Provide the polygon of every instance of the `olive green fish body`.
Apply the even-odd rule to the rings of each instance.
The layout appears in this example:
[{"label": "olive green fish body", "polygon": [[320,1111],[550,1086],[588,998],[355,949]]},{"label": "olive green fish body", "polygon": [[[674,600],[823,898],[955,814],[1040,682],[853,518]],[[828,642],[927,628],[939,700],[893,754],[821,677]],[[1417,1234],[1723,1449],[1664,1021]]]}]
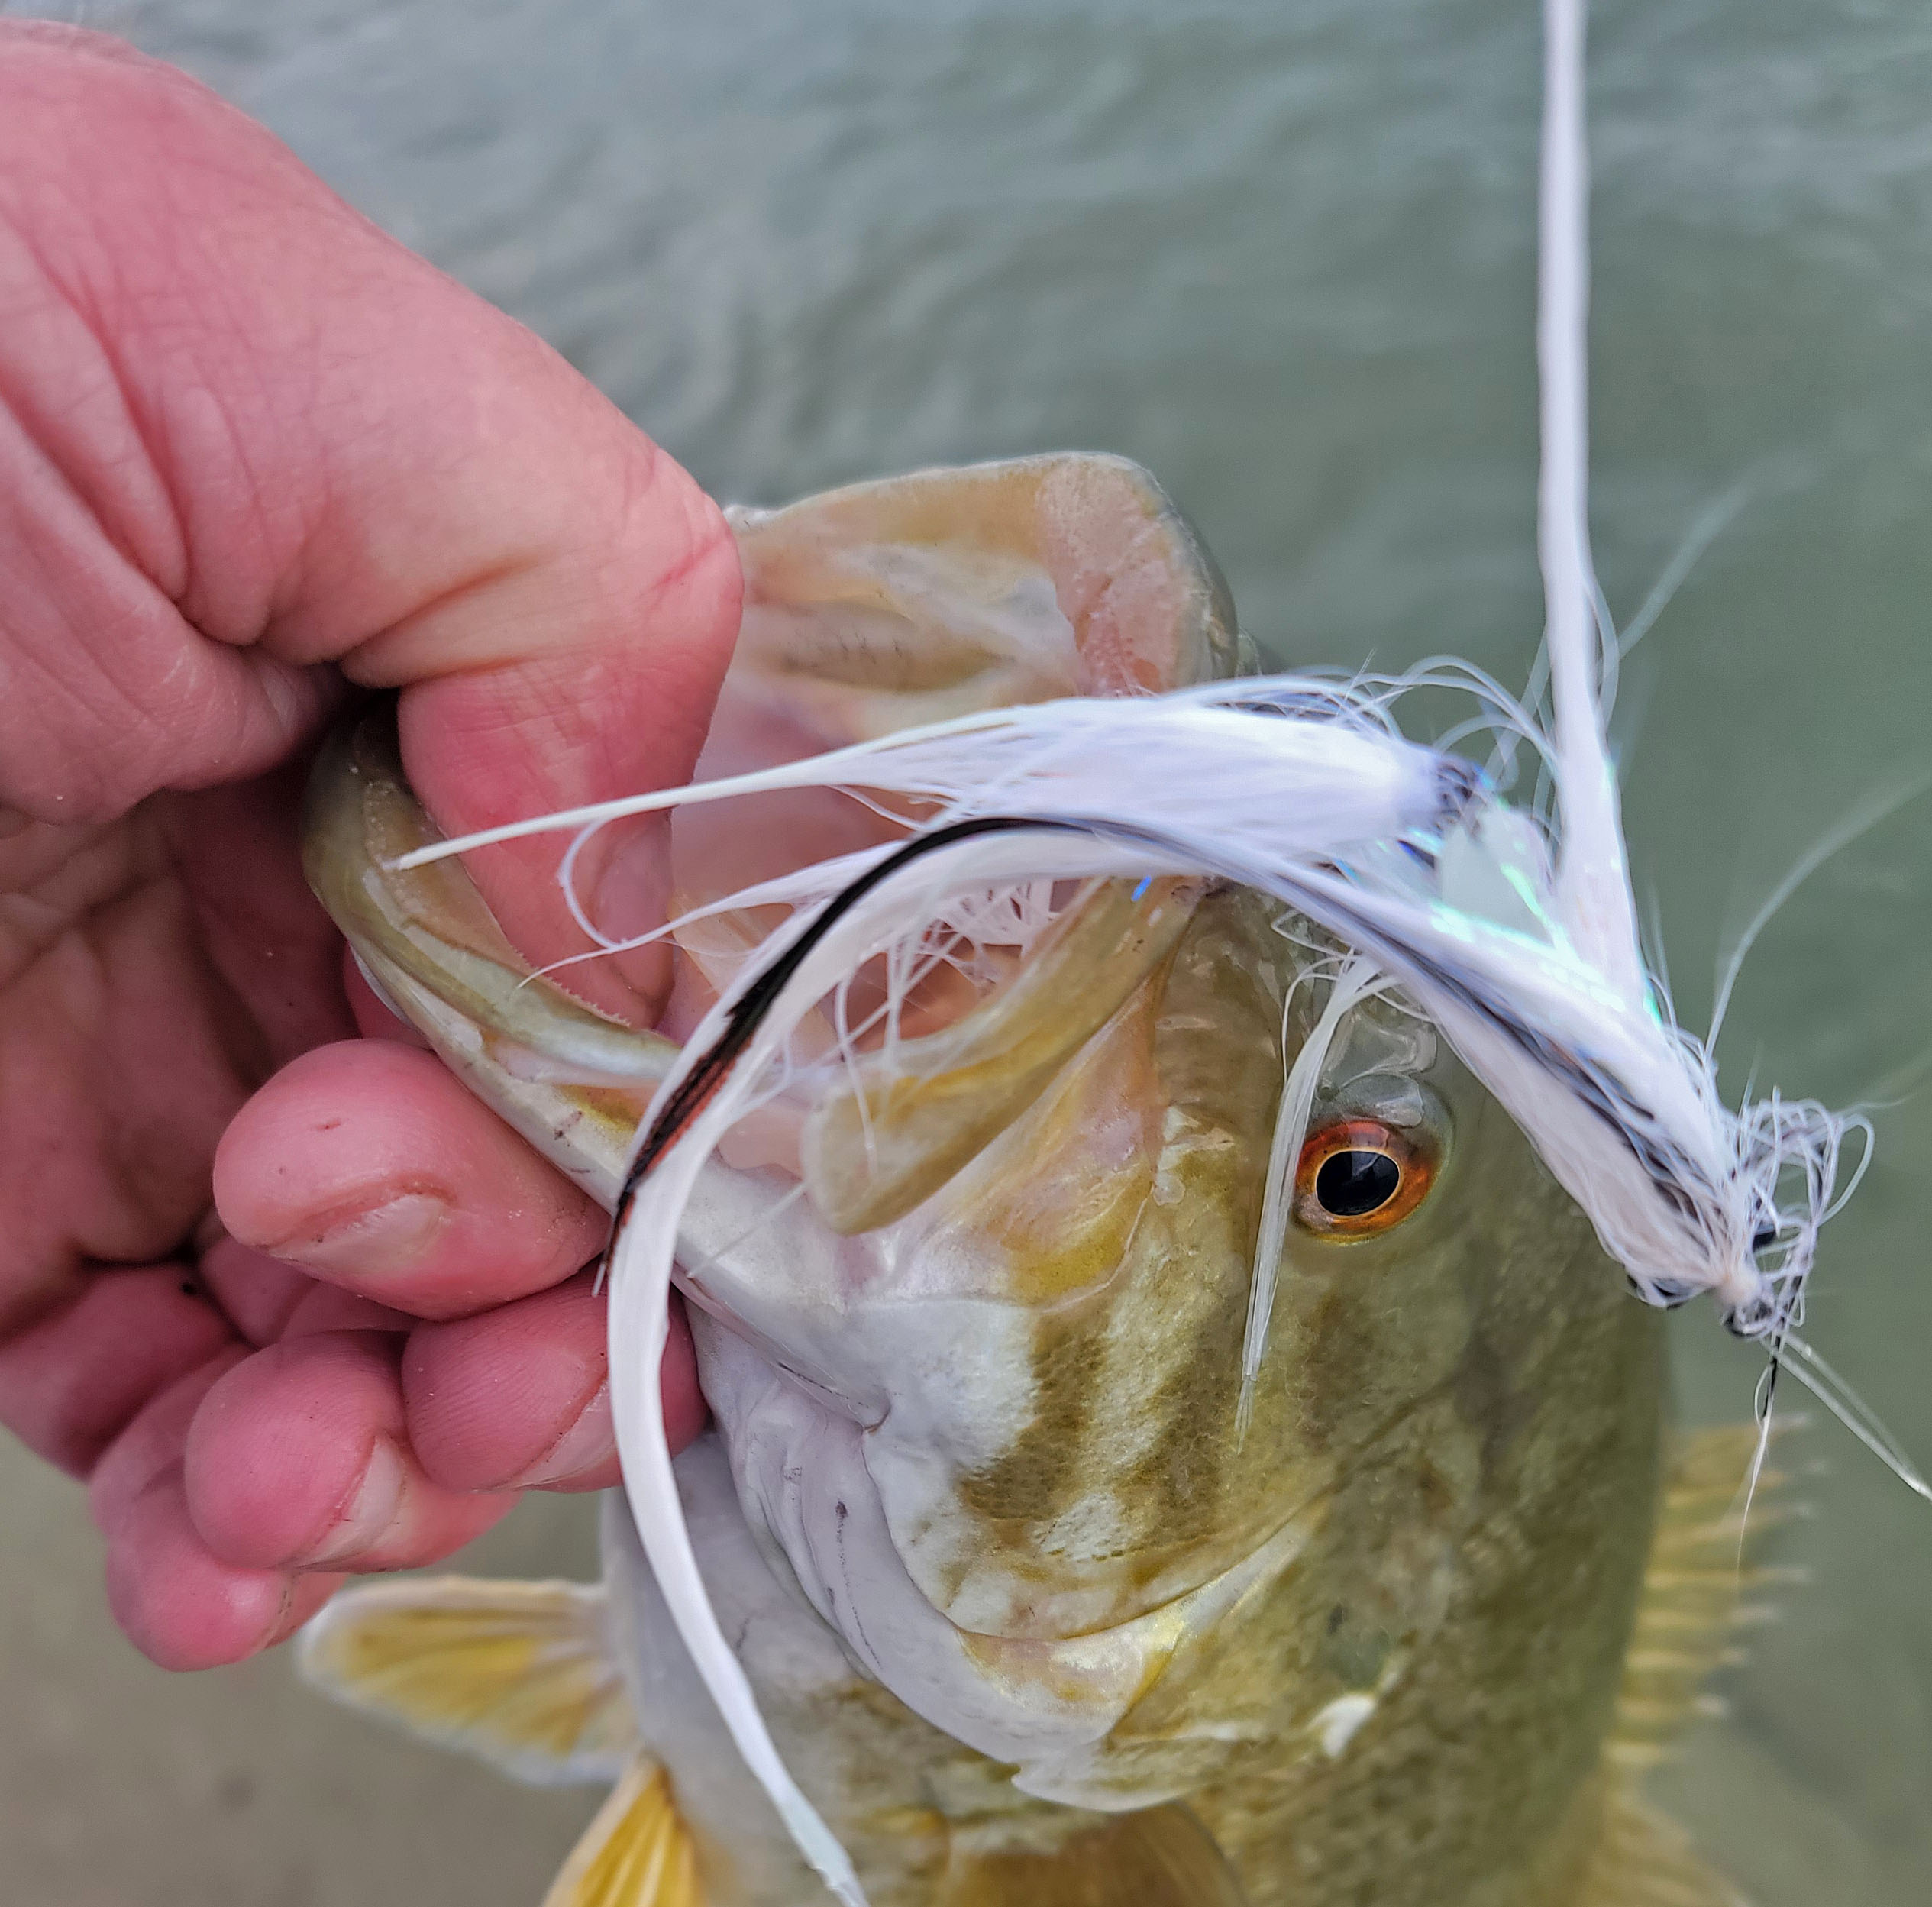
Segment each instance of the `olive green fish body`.
[{"label": "olive green fish body", "polygon": [[[1284,1086],[1346,951],[1245,890],[1174,881],[1084,890],[1019,960],[932,999],[896,1049],[855,1054],[837,1082],[708,1166],[679,1243],[716,1432],[680,1459],[680,1490],[711,1598],[790,1770],[852,1854],[874,1906],[1590,1907],[1726,1900],[1723,1890],[1662,1892],[1616,1747],[1665,1470],[1661,1329],[1513,1122],[1399,997],[1373,994],[1326,1027],[1263,1359],[1244,1398],[1242,1350]],[[747,634],[713,735],[719,768],[1019,699],[1163,688],[1238,666],[1231,612],[1197,541],[1144,476],[1113,460],[1067,457],[869,486],[738,523],[748,580]],[[394,855],[430,838],[380,719],[331,745],[311,797],[310,876],[380,990],[506,1118],[607,1204],[673,1046],[615,1024],[528,971],[453,861],[398,872]],[[545,1605],[556,1633],[525,1664],[619,1661],[624,1679],[585,1667],[544,1752],[623,1780],[552,1902],[792,1907],[822,1896],[735,1753],[615,1504],[603,1602]],[[522,1767],[444,1682],[481,1659],[451,1644],[433,1671],[415,1644],[438,1609],[435,1585],[386,1592],[323,1620],[309,1660],[326,1684]],[[682,904],[720,900],[811,840],[883,839],[891,819],[784,813],[734,839],[725,805],[673,839]],[[757,939],[729,913],[680,928],[687,1023]],[[597,1892],[619,1851],[649,1847],[656,1892]]]}]

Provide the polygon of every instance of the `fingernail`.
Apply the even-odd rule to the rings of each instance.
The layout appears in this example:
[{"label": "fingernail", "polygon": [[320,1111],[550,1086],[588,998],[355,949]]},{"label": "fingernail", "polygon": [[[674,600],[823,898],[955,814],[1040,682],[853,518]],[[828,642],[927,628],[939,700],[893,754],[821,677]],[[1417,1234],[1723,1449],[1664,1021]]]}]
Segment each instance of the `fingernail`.
[{"label": "fingernail", "polygon": [[288,1577],[276,1620],[258,1646],[258,1650],[276,1647],[305,1625],[345,1579],[342,1574],[314,1571]]},{"label": "fingernail", "polygon": [[615,1452],[613,1421],[608,1383],[602,1385],[572,1425],[533,1467],[511,1481],[505,1488],[531,1488],[552,1485],[587,1473],[608,1462]]},{"label": "fingernail", "polygon": [[342,1517],[333,1525],[317,1550],[298,1562],[300,1567],[311,1569],[352,1559],[374,1548],[398,1522],[407,1485],[408,1469],[399,1450],[386,1438],[376,1439],[365,1471]]},{"label": "fingernail", "polygon": [[421,1264],[451,1215],[447,1203],[434,1194],[412,1193],[312,1233],[297,1233],[267,1248],[272,1255],[320,1271],[363,1278],[412,1271]]}]

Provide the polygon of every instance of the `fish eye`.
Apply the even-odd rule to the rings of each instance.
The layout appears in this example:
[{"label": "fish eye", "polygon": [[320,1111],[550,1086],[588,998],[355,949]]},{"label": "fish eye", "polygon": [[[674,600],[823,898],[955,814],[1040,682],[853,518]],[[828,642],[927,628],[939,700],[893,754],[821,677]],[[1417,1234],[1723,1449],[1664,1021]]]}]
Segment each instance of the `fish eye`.
[{"label": "fish eye", "polygon": [[1413,1213],[1424,1198],[1434,1177],[1435,1160],[1401,1130],[1380,1120],[1349,1118],[1336,1120],[1311,1131],[1302,1149],[1297,1170],[1294,1208],[1297,1220],[1310,1231],[1338,1240],[1366,1238],[1387,1230]]}]

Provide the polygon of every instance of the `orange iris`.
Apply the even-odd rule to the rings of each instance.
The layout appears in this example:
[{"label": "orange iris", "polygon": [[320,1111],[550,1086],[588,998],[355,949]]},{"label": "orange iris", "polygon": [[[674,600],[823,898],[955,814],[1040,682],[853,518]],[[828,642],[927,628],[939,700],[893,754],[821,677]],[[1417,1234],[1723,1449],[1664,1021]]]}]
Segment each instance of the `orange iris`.
[{"label": "orange iris", "polygon": [[1310,1132],[1299,1156],[1294,1204],[1295,1217],[1307,1230],[1336,1240],[1357,1240],[1378,1235],[1400,1223],[1417,1209],[1433,1183],[1436,1162],[1402,1132],[1378,1120],[1357,1118],[1339,1120]]}]

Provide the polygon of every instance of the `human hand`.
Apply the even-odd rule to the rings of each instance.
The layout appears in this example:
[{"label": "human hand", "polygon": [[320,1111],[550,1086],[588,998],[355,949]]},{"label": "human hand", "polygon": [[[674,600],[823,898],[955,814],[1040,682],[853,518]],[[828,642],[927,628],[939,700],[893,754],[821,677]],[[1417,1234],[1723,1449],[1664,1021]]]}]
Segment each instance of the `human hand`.
[{"label": "human hand", "polygon": [[[542,344],[362,221],[263,131],[179,73],[95,36],[0,21],[0,1421],[91,1485],[118,1619],[156,1661],[183,1668],[238,1659],[291,1633],[348,1571],[429,1563],[487,1527],[528,1485],[589,1488],[614,1481],[599,1301],[579,1269],[602,1242],[603,1215],[421,1052],[396,1035],[301,880],[296,831],[303,764],[320,725],[356,688],[399,688],[403,756],[415,787],[451,831],[686,778],[738,625],[738,564],[720,514],[690,479]],[[551,880],[554,848],[493,849],[473,870],[510,936],[536,959],[581,948]],[[633,926],[663,900],[648,834],[614,850],[604,899]],[[636,963],[574,969],[595,1003],[643,1022],[658,1005],[662,973]],[[703,1421],[687,1337],[674,1331],[665,1378],[674,1442]]]}]

